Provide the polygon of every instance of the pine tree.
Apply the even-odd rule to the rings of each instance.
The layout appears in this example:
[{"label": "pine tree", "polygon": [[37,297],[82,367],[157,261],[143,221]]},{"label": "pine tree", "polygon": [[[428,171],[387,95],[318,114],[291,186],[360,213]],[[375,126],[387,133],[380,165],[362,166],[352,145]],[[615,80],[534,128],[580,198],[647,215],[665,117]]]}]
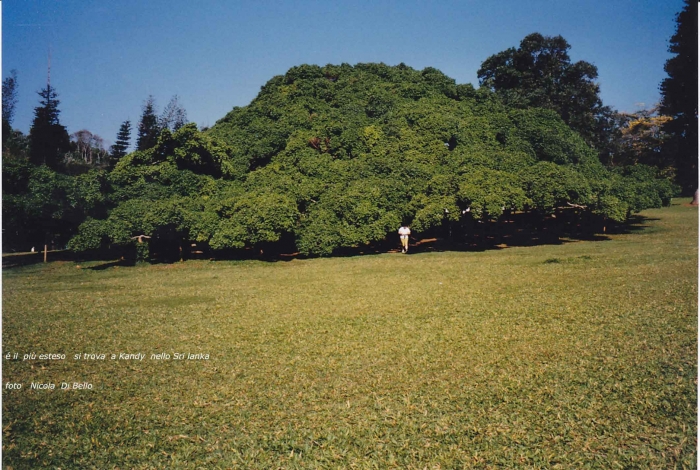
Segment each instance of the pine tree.
[{"label": "pine tree", "polygon": [[116,164],[126,154],[130,144],[131,134],[131,124],[128,119],[121,124],[116,140],[115,144],[112,145],[111,150],[111,156],[112,164]]},{"label": "pine tree", "polygon": [[145,150],[154,146],[157,142],[158,134],[159,136],[161,130],[159,126],[155,110],[155,102],[153,97],[149,96],[144,106],[142,115],[139,123],[137,139],[137,150]]},{"label": "pine tree", "polygon": [[68,133],[65,127],[60,124],[57,94],[52,86],[48,83],[46,88],[37,93],[43,98],[35,109],[35,116],[29,133],[30,159],[34,164],[40,165],[44,164],[53,169],[60,168],[64,154],[70,150],[70,142]]},{"label": "pine tree", "polygon": [[698,23],[698,3],[694,0],[685,0],[685,8],[676,16],[677,29],[670,41],[669,51],[675,55],[666,62],[665,69],[669,77],[663,80],[660,87],[662,95],[661,112],[674,118],[663,127],[671,136],[667,151],[676,155],[677,179],[685,195],[692,195],[698,187],[698,118],[697,114],[698,96],[698,45],[697,41]]}]

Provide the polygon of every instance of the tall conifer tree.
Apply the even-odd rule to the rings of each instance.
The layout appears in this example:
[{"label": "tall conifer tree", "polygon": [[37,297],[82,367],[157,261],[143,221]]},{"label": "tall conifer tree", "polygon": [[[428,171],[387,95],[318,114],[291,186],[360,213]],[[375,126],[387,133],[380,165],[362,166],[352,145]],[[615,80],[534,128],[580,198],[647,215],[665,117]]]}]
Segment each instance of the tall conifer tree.
[{"label": "tall conifer tree", "polygon": [[662,95],[661,113],[674,118],[663,127],[672,136],[666,150],[676,155],[677,179],[685,195],[691,195],[698,187],[698,47],[697,39],[698,29],[698,3],[693,0],[685,0],[685,8],[676,16],[677,28],[670,41],[669,51],[675,55],[666,62],[665,69],[669,77],[663,80],[660,87]]},{"label": "tall conifer tree", "polygon": [[137,139],[137,150],[144,150],[155,146],[159,134],[161,130],[158,123],[158,118],[155,109],[155,101],[152,95],[149,97],[144,105],[142,115],[139,123]]},{"label": "tall conifer tree", "polygon": [[124,156],[126,155],[128,148],[130,144],[131,134],[131,124],[129,120],[125,120],[121,125],[117,137],[115,144],[112,145],[111,150],[111,155],[112,163],[115,164]]},{"label": "tall conifer tree", "polygon": [[57,93],[48,82],[46,88],[38,92],[42,99],[39,106],[35,108],[35,116],[29,133],[30,155],[30,160],[37,165],[45,164],[51,168],[56,169],[60,167],[64,155],[70,148],[70,142],[67,130],[59,121],[59,115]]}]

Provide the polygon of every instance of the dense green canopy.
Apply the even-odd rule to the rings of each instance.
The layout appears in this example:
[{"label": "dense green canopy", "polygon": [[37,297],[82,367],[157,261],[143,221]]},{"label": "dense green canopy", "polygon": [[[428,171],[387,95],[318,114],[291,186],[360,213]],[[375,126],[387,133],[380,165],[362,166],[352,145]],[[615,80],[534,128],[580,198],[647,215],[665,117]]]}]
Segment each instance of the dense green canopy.
[{"label": "dense green canopy", "polygon": [[411,223],[414,232],[425,232],[448,221],[499,217],[507,210],[530,210],[545,215],[562,206],[577,205],[594,214],[621,222],[632,212],[670,202],[674,189],[669,182],[656,178],[655,170],[646,167],[612,173],[602,166],[594,151],[551,110],[509,108],[490,90],[459,84],[432,67],[419,71],[402,64],[393,67],[382,64],[299,66],[269,80],[249,106],[234,109],[204,134],[190,124],[173,133],[164,130],[154,147],[124,156],[108,176],[110,210],[107,217],[86,219],[69,246],[80,251],[111,243],[134,243],[132,236],[150,235],[151,246],[189,246],[190,241],[208,245],[215,250],[265,246],[287,242],[306,255],[330,255],[334,250],[383,240],[403,223]]},{"label": "dense green canopy", "polygon": [[510,48],[487,58],[477,73],[481,84],[497,92],[506,103],[519,108],[538,107],[555,110],[570,127],[582,135],[587,141],[592,143],[597,141],[598,122],[602,113],[606,112],[599,96],[599,86],[594,80],[598,77],[597,67],[585,61],[571,62],[568,53],[570,46],[562,36],[547,37],[535,32],[524,37],[518,48]]}]

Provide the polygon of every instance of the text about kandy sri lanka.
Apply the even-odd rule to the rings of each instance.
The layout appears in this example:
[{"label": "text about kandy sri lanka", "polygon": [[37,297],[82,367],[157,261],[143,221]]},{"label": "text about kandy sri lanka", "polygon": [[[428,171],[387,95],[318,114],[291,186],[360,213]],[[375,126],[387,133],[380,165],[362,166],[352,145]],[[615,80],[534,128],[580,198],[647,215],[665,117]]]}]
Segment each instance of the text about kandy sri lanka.
[{"label": "text about kandy sri lanka", "polygon": [[[209,353],[174,352],[170,353],[164,352],[146,354],[142,352],[92,353],[76,353],[69,355],[62,353],[41,353],[31,352],[27,353],[13,352],[5,352],[2,357],[6,361],[13,361],[31,363],[38,361],[43,363],[50,362],[57,362],[69,360],[75,361],[132,362],[141,362],[147,359],[151,361],[207,361],[211,358]],[[37,390],[94,390],[93,383],[86,381],[44,381],[38,380],[27,383],[12,381],[5,381],[4,388],[8,390],[20,390],[24,389]]]}]

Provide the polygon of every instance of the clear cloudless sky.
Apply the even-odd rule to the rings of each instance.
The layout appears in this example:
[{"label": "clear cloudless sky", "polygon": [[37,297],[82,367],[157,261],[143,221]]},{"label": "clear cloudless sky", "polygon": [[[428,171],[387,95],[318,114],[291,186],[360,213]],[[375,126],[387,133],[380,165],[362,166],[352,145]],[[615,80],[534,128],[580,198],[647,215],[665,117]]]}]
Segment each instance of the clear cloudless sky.
[{"label": "clear cloudless sky", "polygon": [[7,77],[12,69],[17,69],[19,88],[14,127],[28,133],[39,98],[36,92],[46,86],[48,54],[51,50],[51,83],[59,94],[60,121],[72,133],[84,128],[103,137],[108,145],[113,142],[122,121],[132,120],[132,145],[145,99],[153,94],[159,112],[177,94],[191,122],[211,126],[235,106],[246,106],[269,79],[299,64],[382,62],[389,65],[405,64],[419,70],[431,65],[459,82],[478,85],[477,72],[485,58],[518,44],[528,34],[535,32],[548,36],[562,35],[569,43],[571,61],[585,60],[597,66],[603,103],[624,112],[654,105],[660,98],[658,86],[665,76],[664,63],[670,56],[667,43],[675,30],[675,15],[683,8],[683,0],[372,0],[368,1],[302,0],[199,0],[7,0],[2,3],[2,76]]}]

